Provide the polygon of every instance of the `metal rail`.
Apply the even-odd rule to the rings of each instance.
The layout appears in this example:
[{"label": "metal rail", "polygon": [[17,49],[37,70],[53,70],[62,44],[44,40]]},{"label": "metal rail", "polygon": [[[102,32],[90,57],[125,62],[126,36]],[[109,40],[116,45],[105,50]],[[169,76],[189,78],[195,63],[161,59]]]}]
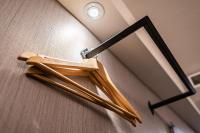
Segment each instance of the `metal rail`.
[{"label": "metal rail", "polygon": [[81,52],[81,55],[85,58],[91,58],[102,52],[118,42],[126,37],[132,33],[133,33],[139,29],[142,28],[144,28],[150,36],[156,45],[162,53],[174,70],[177,74],[188,90],[187,92],[177,95],[161,101],[154,104],[152,104],[149,102],[148,101],[148,106],[153,114],[155,109],[163,106],[177,101],[187,97],[196,93],[196,91],[191,84],[187,77],[171,52],[164,41],[159,33],[153,24],[148,16],[145,16],[145,17],[141,19],[132,25],[122,31],[116,35],[112,37],[100,44],[101,45],[96,48],[91,50],[86,49]]}]

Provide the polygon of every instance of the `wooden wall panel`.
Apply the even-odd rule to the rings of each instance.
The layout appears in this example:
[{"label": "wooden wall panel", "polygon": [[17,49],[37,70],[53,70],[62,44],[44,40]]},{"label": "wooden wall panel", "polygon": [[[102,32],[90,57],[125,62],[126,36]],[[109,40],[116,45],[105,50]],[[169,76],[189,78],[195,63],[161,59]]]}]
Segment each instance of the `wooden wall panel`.
[{"label": "wooden wall panel", "polygon": [[[0,84],[0,132],[3,133],[90,133],[94,132],[98,133],[107,132],[116,132],[110,120],[103,109],[87,102],[83,102],[78,98],[70,94],[63,94],[50,87],[35,80],[26,77],[24,74],[26,67],[24,63],[17,60],[16,57],[24,51],[31,51],[44,54],[51,56],[73,60],[81,60],[80,51],[85,47],[84,44],[98,43],[94,37],[79,23],[55,0],[0,0],[0,73],[1,77]],[[89,88],[95,89],[93,85],[86,78],[74,78],[78,81]]]}]

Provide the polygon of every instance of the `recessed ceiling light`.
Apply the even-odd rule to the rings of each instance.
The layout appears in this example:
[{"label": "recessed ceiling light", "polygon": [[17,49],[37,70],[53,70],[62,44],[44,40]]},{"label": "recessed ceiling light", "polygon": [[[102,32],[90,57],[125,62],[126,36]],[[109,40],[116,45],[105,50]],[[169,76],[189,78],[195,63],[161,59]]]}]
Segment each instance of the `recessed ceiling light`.
[{"label": "recessed ceiling light", "polygon": [[88,17],[94,20],[96,20],[102,18],[104,14],[104,10],[103,6],[99,3],[95,2],[90,2],[92,3],[88,3],[85,7],[85,11]]}]

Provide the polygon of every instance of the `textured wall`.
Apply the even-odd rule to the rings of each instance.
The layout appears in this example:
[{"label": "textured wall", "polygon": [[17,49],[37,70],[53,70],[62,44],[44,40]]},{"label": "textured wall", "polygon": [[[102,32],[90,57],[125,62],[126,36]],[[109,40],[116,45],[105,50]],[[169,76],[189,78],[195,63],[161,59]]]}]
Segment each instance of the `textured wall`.
[{"label": "textured wall", "polygon": [[[132,74],[109,52],[105,52],[99,57],[107,68],[113,80],[125,95],[138,109],[140,111],[143,118],[143,123],[136,128],[134,128],[128,123],[115,116],[109,112],[109,116],[105,110],[97,106],[87,102],[83,102],[78,98],[70,94],[63,94],[50,87],[35,80],[26,77],[24,74],[26,67],[24,63],[16,60],[16,57],[24,51],[30,51],[56,57],[76,61],[81,60],[80,51],[86,47],[95,47],[98,42],[87,29],[86,29],[76,20],[57,2],[53,0],[0,0],[0,73],[1,77],[0,84],[0,133],[28,133],[42,133],[46,132],[51,133],[94,133],[114,133],[117,131],[121,132],[154,133],[167,133],[167,127],[164,122],[157,116],[152,116],[147,107],[147,100],[156,100],[156,97]],[[174,115],[170,115],[168,110],[166,114],[178,121],[181,130],[187,132],[187,133],[192,132],[188,127],[171,112]],[[95,87],[85,78],[73,78],[77,81],[89,88],[95,90]]]}]

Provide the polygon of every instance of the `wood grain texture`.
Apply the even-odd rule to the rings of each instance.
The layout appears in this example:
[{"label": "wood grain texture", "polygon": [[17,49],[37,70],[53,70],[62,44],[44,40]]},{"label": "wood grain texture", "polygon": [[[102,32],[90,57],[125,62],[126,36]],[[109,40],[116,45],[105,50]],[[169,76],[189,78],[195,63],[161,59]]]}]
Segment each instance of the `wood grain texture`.
[{"label": "wood grain texture", "polygon": [[[85,102],[70,94],[64,94],[53,89],[53,87],[43,84],[35,80],[26,77],[24,74],[26,66],[23,62],[17,61],[16,57],[25,51],[30,51],[68,60],[77,61],[81,59],[80,52],[85,47],[97,42],[95,38],[63,8],[59,3],[54,0],[0,0],[0,69],[1,80],[0,81],[0,132],[3,133],[81,133],[104,133],[102,132],[111,133],[116,132],[110,120],[103,109],[91,103]],[[96,90],[92,84],[87,78],[82,77],[80,78],[73,78],[78,82],[91,89]]]}]

